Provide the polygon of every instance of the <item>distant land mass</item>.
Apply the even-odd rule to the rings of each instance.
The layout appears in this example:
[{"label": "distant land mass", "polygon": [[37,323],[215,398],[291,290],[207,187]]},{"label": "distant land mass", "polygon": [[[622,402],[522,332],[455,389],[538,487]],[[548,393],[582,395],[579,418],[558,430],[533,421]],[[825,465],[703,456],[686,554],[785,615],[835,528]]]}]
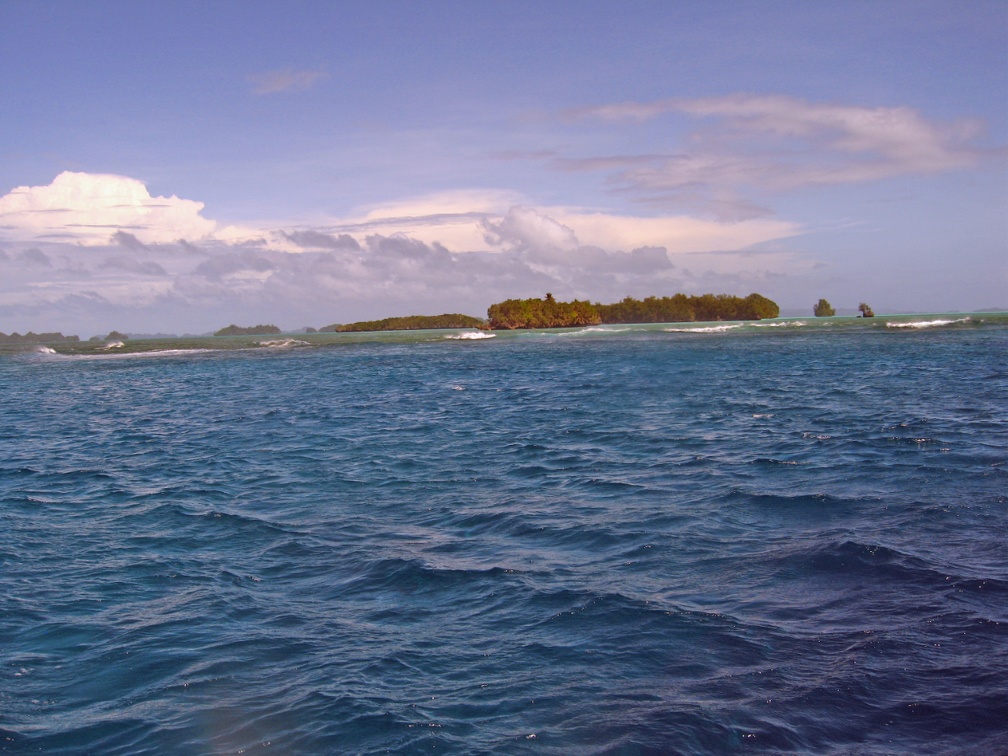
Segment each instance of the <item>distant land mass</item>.
[{"label": "distant land mass", "polygon": [[321,328],[319,332],[353,332],[407,330],[445,329],[468,328],[486,328],[486,322],[478,318],[461,314],[454,313],[431,316],[424,316],[420,315],[396,317],[391,317],[379,320],[358,322],[347,324],[333,324]]},{"label": "distant land mass", "polygon": [[61,333],[55,332],[50,332],[37,334],[30,331],[23,335],[15,332],[9,335],[0,332],[0,344],[39,344],[52,343],[75,342],[79,342],[79,337],[75,335],[65,336]]},{"label": "distant land mass", "polygon": [[544,299],[510,299],[490,306],[488,313],[490,328],[496,330],[567,327],[608,324],[742,320],[756,320],[779,317],[780,309],[774,301],[755,293],[743,298],[727,294],[691,296],[679,294],[669,297],[648,297],[643,300],[627,297],[615,304],[594,304],[584,301],[563,302],[555,300],[548,292]]},{"label": "distant land mass", "polygon": [[215,332],[214,336],[256,335],[265,334],[277,334],[281,333],[281,329],[274,325],[265,325],[261,324],[248,327],[242,327],[232,324]]}]

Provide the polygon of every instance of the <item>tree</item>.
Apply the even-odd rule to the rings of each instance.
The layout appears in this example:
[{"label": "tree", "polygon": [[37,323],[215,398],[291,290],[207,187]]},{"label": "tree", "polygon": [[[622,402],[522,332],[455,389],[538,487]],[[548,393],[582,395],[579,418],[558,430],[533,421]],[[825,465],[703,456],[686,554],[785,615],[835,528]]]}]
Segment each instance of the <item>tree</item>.
[{"label": "tree", "polygon": [[870,317],[874,317],[874,313],[871,307],[867,303],[861,302],[858,308],[860,312],[862,317],[868,318]]},{"label": "tree", "polygon": [[835,310],[825,298],[821,298],[813,307],[814,315],[817,317],[830,317],[835,315]]},{"label": "tree", "polygon": [[743,319],[756,320],[777,318],[780,312],[779,307],[775,302],[757,293],[753,293],[744,299],[741,309],[741,314]]}]

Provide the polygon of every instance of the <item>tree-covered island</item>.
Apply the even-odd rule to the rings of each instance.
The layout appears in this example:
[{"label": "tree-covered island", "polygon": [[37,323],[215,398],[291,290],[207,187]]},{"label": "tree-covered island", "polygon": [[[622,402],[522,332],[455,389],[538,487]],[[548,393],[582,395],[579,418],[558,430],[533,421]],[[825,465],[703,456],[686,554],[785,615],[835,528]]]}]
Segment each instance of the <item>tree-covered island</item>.
[{"label": "tree-covered island", "polygon": [[433,316],[424,316],[418,315],[410,316],[392,317],[371,321],[363,321],[347,324],[334,324],[320,328],[319,332],[365,332],[374,331],[448,329],[469,328],[486,328],[486,323],[482,319],[462,314],[452,313]]},{"label": "tree-covered island", "polygon": [[281,333],[281,329],[274,325],[265,325],[261,324],[248,327],[242,327],[232,324],[215,332],[213,336],[233,336],[256,335],[269,335]]},{"label": "tree-covered island", "polygon": [[641,301],[629,296],[617,303],[608,305],[583,301],[559,302],[548,292],[544,299],[510,299],[490,306],[488,313],[490,328],[497,330],[532,328],[574,327],[607,324],[744,320],[754,320],[779,317],[779,306],[771,300],[755,293],[743,298],[727,294],[691,296],[679,294],[669,297],[648,297]]},{"label": "tree-covered island", "polygon": [[596,306],[586,301],[575,300],[571,302],[556,301],[551,293],[547,293],[545,299],[511,299],[491,305],[488,309],[488,318],[491,330],[507,330],[529,328],[549,328],[598,325],[602,322],[602,318]]},{"label": "tree-covered island", "polygon": [[0,344],[43,344],[52,343],[79,342],[79,337],[75,335],[65,336],[62,333],[56,332],[35,333],[31,331],[23,335],[16,332],[9,335],[0,332]]},{"label": "tree-covered island", "polygon": [[835,310],[826,298],[821,298],[813,307],[813,312],[816,317],[831,317],[836,315]]}]

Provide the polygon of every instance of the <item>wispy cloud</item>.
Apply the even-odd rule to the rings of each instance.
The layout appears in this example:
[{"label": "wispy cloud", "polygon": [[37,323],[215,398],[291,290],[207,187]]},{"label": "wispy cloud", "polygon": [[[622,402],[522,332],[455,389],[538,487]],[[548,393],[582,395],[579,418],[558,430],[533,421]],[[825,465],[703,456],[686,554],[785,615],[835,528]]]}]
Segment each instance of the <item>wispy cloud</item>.
[{"label": "wispy cloud", "polygon": [[326,72],[322,70],[298,70],[290,68],[286,68],[278,70],[252,75],[248,77],[253,86],[252,92],[257,95],[266,95],[294,91],[303,91],[309,89],[318,81],[326,77]]},{"label": "wispy cloud", "polygon": [[443,193],[408,199],[363,210],[359,216],[335,220],[328,230],[335,233],[403,235],[431,244],[439,243],[454,251],[488,250],[493,251],[543,247],[563,249],[592,246],[613,250],[629,250],[646,246],[664,246],[672,255],[710,250],[739,249],[800,233],[799,225],[789,221],[769,218],[722,221],[679,214],[629,215],[576,207],[538,206],[516,193],[475,190],[471,192]]},{"label": "wispy cloud", "polygon": [[[699,121],[688,138],[665,153],[553,159],[560,171],[605,171],[614,186],[653,201],[665,199],[721,202],[744,209],[747,201],[737,195],[741,190],[788,191],[807,187],[861,183],[908,175],[931,174],[979,167],[992,157],[1004,158],[1004,149],[992,152],[979,145],[985,127],[981,121],[966,119],[950,123],[933,122],[909,107],[870,108],[853,105],[816,103],[785,96],[738,95],[726,97],[694,99],[670,99],[648,103],[626,102],[568,112],[570,118],[644,122],[667,116],[688,116]],[[759,212],[750,203],[746,212]]]}]

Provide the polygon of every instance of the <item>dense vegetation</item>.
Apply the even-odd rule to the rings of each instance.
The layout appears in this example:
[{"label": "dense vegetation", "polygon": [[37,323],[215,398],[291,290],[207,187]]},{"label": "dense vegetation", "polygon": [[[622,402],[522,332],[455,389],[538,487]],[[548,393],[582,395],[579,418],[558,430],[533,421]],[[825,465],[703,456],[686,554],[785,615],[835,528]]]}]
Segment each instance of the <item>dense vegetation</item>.
[{"label": "dense vegetation", "polygon": [[49,332],[38,334],[30,331],[23,335],[15,332],[9,335],[0,332],[0,344],[39,344],[48,343],[79,342],[79,337],[75,335],[65,336],[61,333],[55,332]]},{"label": "dense vegetation", "polygon": [[725,294],[707,294],[697,296],[675,295],[671,297],[649,297],[641,301],[628,297],[618,303],[609,305],[595,304],[603,323],[689,322],[694,321],[753,320],[778,317],[779,306],[770,299],[754,293],[744,298]]},{"label": "dense vegetation", "polygon": [[583,326],[602,324],[739,320],[753,320],[778,317],[779,309],[776,303],[754,292],[745,298],[725,294],[692,296],[677,294],[671,297],[649,297],[643,300],[628,297],[616,304],[592,304],[584,301],[558,302],[548,293],[544,299],[507,300],[491,306],[488,310],[490,327],[495,329],[541,328]]},{"label": "dense vegetation", "polygon": [[871,307],[865,303],[860,303],[858,308],[861,316],[867,318],[874,317],[874,313]]},{"label": "dense vegetation", "polygon": [[835,315],[835,310],[826,298],[821,298],[813,307],[813,312],[816,317],[830,317]]},{"label": "dense vegetation", "polygon": [[214,336],[258,335],[263,334],[278,334],[282,331],[275,325],[265,325],[261,324],[249,327],[242,327],[232,324],[215,332]]},{"label": "dense vegetation", "polygon": [[393,317],[372,321],[364,321],[347,324],[337,324],[326,326],[320,329],[321,332],[355,332],[401,330],[445,329],[464,328],[481,328],[486,326],[485,322],[477,318],[461,314],[453,313],[434,316],[411,316]]},{"label": "dense vegetation", "polygon": [[548,292],[545,299],[511,299],[492,305],[488,309],[488,318],[491,329],[504,330],[531,328],[545,328],[596,325],[601,323],[602,319],[596,307],[587,301],[558,302]]}]

